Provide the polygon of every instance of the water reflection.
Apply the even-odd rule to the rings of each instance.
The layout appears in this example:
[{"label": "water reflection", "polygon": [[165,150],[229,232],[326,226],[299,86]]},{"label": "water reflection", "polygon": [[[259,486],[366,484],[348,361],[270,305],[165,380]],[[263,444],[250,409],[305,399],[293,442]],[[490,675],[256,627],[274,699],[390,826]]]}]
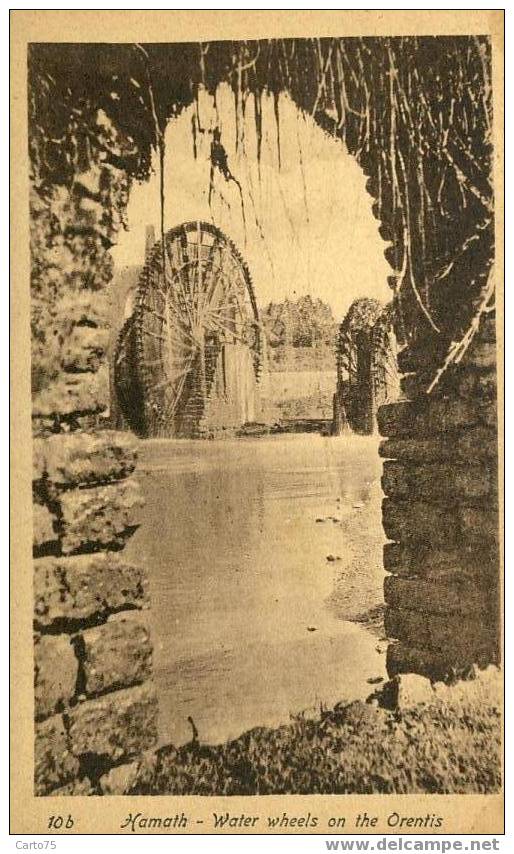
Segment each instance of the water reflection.
[{"label": "water reflection", "polygon": [[139,474],[147,501],[143,523],[129,546],[130,557],[148,560],[152,606],[149,616],[155,646],[154,665],[160,703],[162,740],[182,743],[192,735],[186,718],[191,714],[203,741],[219,742],[255,725],[278,725],[294,714],[347,698],[364,697],[371,691],[366,678],[384,675],[384,655],[377,651],[378,635],[349,620],[360,619],[382,602],[380,499],[380,465],[375,441],[368,438],[334,439],[311,435],[214,442],[149,441],[142,445]]}]

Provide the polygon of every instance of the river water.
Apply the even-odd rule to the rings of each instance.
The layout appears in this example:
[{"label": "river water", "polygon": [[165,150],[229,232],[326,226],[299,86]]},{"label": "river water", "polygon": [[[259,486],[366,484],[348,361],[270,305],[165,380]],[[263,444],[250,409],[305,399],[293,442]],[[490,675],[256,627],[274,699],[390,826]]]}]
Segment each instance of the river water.
[{"label": "river water", "polygon": [[152,608],[147,614],[154,644],[154,675],[159,698],[161,742],[180,744],[192,738],[187,716],[192,716],[202,742],[219,743],[257,725],[275,726],[288,721],[293,714],[319,712],[320,707],[367,696],[372,689],[369,679],[385,678],[385,651],[380,625],[383,580],[380,469],[376,439],[366,437],[332,438],[315,435],[293,435],[248,439],[207,441],[148,440],[141,445],[138,472],[146,502],[141,525],[127,548],[127,557],[147,563]]}]

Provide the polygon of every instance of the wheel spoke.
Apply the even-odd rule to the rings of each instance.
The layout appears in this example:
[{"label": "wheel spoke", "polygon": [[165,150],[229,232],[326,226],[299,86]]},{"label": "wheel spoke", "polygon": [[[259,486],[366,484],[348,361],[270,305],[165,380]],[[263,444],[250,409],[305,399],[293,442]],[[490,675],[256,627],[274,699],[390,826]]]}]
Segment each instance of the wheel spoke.
[{"label": "wheel spoke", "polygon": [[184,377],[188,375],[191,369],[191,363],[188,363],[186,368],[182,371],[172,377],[167,377],[160,382],[154,385],[153,387],[154,391],[167,386],[172,386],[179,381]]},{"label": "wheel spoke", "polygon": [[[163,358],[161,358],[149,360],[150,361],[145,361],[145,367],[152,367],[163,366]],[[182,366],[186,361],[183,357],[182,359],[172,360],[166,360],[166,364],[169,365],[173,364],[175,365]]]},{"label": "wheel spoke", "polygon": [[220,320],[216,318],[211,316],[210,319],[212,323],[216,326],[218,330],[223,332],[235,338],[239,337],[239,334],[236,329],[230,327],[225,324],[223,324]]},{"label": "wheel spoke", "polygon": [[[202,304],[202,312],[204,311],[206,306],[212,304],[214,300],[214,296],[218,286],[219,280],[225,278],[225,273],[221,262],[222,262],[223,249],[219,243],[216,240],[212,249],[212,262],[210,266],[209,272],[215,274],[211,278],[211,282],[205,291],[205,298]],[[217,264],[214,263],[214,258],[215,250],[219,248],[221,256]]]},{"label": "wheel spoke", "polygon": [[209,298],[209,307],[217,305],[216,299],[218,292],[220,282],[225,286],[226,277],[224,273],[220,267],[220,272],[216,279]]},{"label": "wheel spoke", "polygon": [[[251,326],[259,321],[250,280],[245,267],[230,243],[217,228],[196,220],[168,232],[165,238],[162,256],[157,250],[152,254],[140,285],[136,334],[146,369],[146,392],[154,402],[158,412],[158,430],[164,435],[177,426],[176,415],[184,406],[191,370],[198,371],[198,382],[202,381],[203,399],[207,399],[218,352],[224,342],[244,342],[251,349],[254,367],[262,345],[258,333],[252,335]],[[390,367],[386,365],[383,370],[386,376]]]},{"label": "wheel spoke", "polygon": [[146,328],[143,328],[142,332],[146,335],[157,339],[161,341],[166,341],[166,337],[162,335],[154,332],[153,331]]},{"label": "wheel spoke", "polygon": [[175,314],[178,318],[184,318],[184,312],[181,305],[180,300],[177,300],[177,295],[173,287],[174,281],[170,279],[170,285],[167,291],[163,291],[160,287],[155,289],[159,293],[163,300],[169,299],[170,306],[173,310]]},{"label": "wheel spoke", "polygon": [[170,260],[170,269],[175,271],[175,275],[169,284],[170,284],[169,290],[173,291],[173,284],[175,284],[179,287],[189,321],[191,330],[194,326],[193,319],[189,303],[190,299],[184,287],[180,273],[182,265],[178,265],[173,266],[172,257],[171,259],[168,251],[168,257]]},{"label": "wheel spoke", "polygon": [[206,317],[216,319],[221,322],[228,324],[232,323],[236,329],[244,322],[244,314],[238,313],[234,316],[230,309],[236,306],[231,307],[226,305],[221,309],[211,309],[208,313]]},{"label": "wheel spoke", "polygon": [[[205,270],[203,276],[203,282],[205,283],[208,275],[212,272],[214,265],[216,247],[218,242],[216,237],[209,248],[209,253],[205,265]],[[203,313],[204,309],[208,302],[208,289],[204,284],[202,296],[200,313]]]},{"label": "wheel spoke", "polygon": [[200,306],[202,302],[203,286],[203,275],[201,255],[202,235],[200,224],[200,222],[197,222],[197,277],[196,281],[197,297],[197,321],[200,321]]},{"label": "wheel spoke", "polygon": [[180,231],[179,237],[182,263],[181,264],[178,271],[180,277],[184,271],[186,271],[185,284],[185,290],[191,300],[192,298],[192,290],[193,284],[190,279],[189,272],[190,261],[187,234],[186,230],[183,227]]},{"label": "wheel spoke", "polygon": [[168,406],[166,409],[166,415],[172,418],[174,417],[183,391],[186,379],[191,369],[195,359],[191,357],[187,368],[184,372],[180,380],[178,389],[174,390],[174,396],[172,401],[171,410]]},{"label": "wheel spoke", "polygon": [[[167,340],[168,335],[173,340],[180,346],[188,348],[192,344],[194,343],[194,339],[187,330],[183,328],[180,324],[168,324],[166,319],[164,316],[162,323],[169,327],[169,332],[167,336],[163,335],[162,327],[160,332],[148,329],[148,325],[144,325],[143,332],[161,340]],[[149,310],[150,317],[155,316],[153,312]]]}]

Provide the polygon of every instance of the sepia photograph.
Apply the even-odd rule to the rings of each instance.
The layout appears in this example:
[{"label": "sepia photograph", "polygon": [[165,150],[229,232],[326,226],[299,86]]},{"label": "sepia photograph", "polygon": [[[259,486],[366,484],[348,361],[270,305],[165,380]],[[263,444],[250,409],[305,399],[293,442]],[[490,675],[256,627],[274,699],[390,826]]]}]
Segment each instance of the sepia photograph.
[{"label": "sepia photograph", "polygon": [[[24,48],[26,89],[17,105],[26,127],[25,205],[28,277],[13,286],[27,292],[32,397],[24,410],[31,433],[33,558],[26,611],[33,632],[19,635],[32,675],[30,742],[34,764],[23,769],[35,799],[118,796],[119,831],[193,832],[190,813],[153,810],[151,796],[225,798],[210,820],[210,832],[340,832],[346,825],[322,822],[313,809],[291,812],[281,806],[232,810],[226,796],[363,795],[501,795],[503,751],[502,597],[503,337],[502,144],[493,107],[502,98],[502,63],[488,30],[478,31],[471,12],[458,12],[458,34],[438,34],[437,28],[406,34],[396,24],[385,34],[355,33],[339,11],[339,35],[326,35],[323,14],[312,34],[247,36],[188,37],[124,39],[124,31],[104,26],[102,38],[28,38]],[[403,811],[396,801],[383,832],[436,833],[446,828],[437,809]],[[503,13],[491,17],[502,47]],[[129,806],[135,796],[149,796],[145,810]]]}]

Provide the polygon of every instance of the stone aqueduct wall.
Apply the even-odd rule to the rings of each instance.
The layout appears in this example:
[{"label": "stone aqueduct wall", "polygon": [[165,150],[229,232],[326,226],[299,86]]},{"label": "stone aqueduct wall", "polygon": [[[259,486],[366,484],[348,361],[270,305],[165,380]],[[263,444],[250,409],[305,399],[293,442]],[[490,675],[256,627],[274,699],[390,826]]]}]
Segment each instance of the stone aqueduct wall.
[{"label": "stone aqueduct wall", "polygon": [[384,460],[382,484],[385,497],[383,504],[383,527],[390,542],[384,548],[386,619],[386,634],[398,641],[389,646],[387,663],[390,675],[411,671],[434,678],[464,674],[473,665],[483,666],[500,661],[500,602],[499,579],[497,402],[495,318],[491,314],[484,319],[463,361],[428,395],[420,393],[431,366],[416,360],[405,350],[399,356],[399,368],[404,374],[401,383],[404,400],[381,407],[378,418],[381,434],[387,437],[379,449]]},{"label": "stone aqueduct wall", "polygon": [[140,497],[130,476],[136,463],[132,443],[109,430],[94,437],[85,432],[35,439],[34,493],[35,497],[34,542],[35,710],[36,724],[35,757],[36,793],[41,794],[116,792],[127,771],[126,763],[156,742],[156,701],[150,686],[152,649],[147,631],[132,612],[147,605],[146,579],[142,570],[123,559],[122,545],[132,526]]},{"label": "stone aqueduct wall", "polygon": [[137,757],[157,742],[157,706],[151,683],[152,648],[148,634],[137,612],[148,605],[145,572],[124,559],[123,546],[136,525],[140,496],[133,475],[136,459],[133,441],[127,435],[105,429],[109,403],[107,356],[111,262],[108,250],[120,225],[127,188],[126,174],[100,162],[77,174],[72,190],[56,188],[42,195],[34,179],[31,207],[34,474],[35,779],[35,794],[122,793]]}]

